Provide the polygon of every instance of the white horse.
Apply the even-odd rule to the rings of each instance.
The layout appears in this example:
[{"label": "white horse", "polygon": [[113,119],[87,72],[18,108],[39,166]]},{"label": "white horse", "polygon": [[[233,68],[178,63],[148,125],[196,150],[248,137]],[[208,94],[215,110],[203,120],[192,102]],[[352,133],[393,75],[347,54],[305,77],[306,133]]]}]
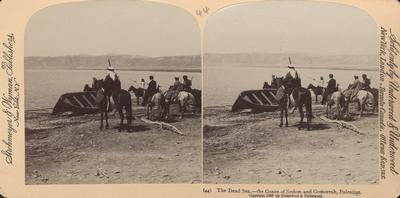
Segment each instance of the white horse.
[{"label": "white horse", "polygon": [[196,111],[196,101],[194,96],[190,93],[185,91],[180,91],[177,97],[177,102],[178,100],[179,107],[181,114],[180,118],[182,119],[185,111],[189,111],[194,112]]},{"label": "white horse", "polygon": [[158,115],[157,120],[162,119],[164,111],[165,105],[165,99],[163,94],[159,92],[157,92],[152,96],[150,100],[147,104],[147,118],[150,120],[154,119],[153,118],[153,107],[156,107],[159,112]]},{"label": "white horse", "polygon": [[335,106],[337,113],[336,120],[342,119],[343,117],[343,113],[345,109],[345,97],[342,92],[338,91],[336,91],[329,95],[328,95],[326,103],[326,117],[329,118],[329,115],[331,111],[332,106]]},{"label": "white horse", "polygon": [[[375,112],[376,108],[375,104],[375,99],[372,93],[368,91],[363,90],[359,90],[355,96],[349,99],[348,97],[345,98],[346,110],[348,114],[349,112],[349,104],[353,102],[357,102],[358,106],[358,111],[359,109],[360,113],[359,117],[361,117],[365,108],[366,104],[367,105],[373,108],[373,112]],[[347,89],[348,90],[343,91],[343,94],[346,95],[348,91],[352,91]]]}]

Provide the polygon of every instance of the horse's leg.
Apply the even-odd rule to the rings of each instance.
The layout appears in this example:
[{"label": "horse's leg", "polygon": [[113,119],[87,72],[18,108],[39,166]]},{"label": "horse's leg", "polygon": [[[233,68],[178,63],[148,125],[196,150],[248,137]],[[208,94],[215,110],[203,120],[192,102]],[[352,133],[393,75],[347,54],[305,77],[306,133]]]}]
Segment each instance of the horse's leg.
[{"label": "horse's leg", "polygon": [[328,107],[329,109],[329,104],[326,104],[326,117],[329,118],[329,114]]},{"label": "horse's leg", "polygon": [[280,125],[278,126],[282,127],[283,123],[283,112],[284,110],[283,105],[280,105]]},{"label": "horse's leg", "polygon": [[100,113],[101,115],[101,120],[100,129],[103,129],[103,112],[102,109]]},{"label": "horse's leg", "polygon": [[151,119],[149,117],[150,108],[148,104],[147,104],[146,108],[147,112],[147,119]]},{"label": "horse's leg", "polygon": [[126,106],[125,107],[127,122],[127,129],[129,133],[131,131],[132,119],[133,115],[132,117],[132,111],[131,104]]},{"label": "horse's leg", "polygon": [[118,131],[121,131],[123,126],[123,122],[124,118],[123,109],[122,107],[119,107],[118,110],[120,118],[120,125]]},{"label": "horse's leg", "polygon": [[288,109],[286,108],[284,108],[285,118],[286,121],[285,126],[288,127]]},{"label": "horse's leg", "polygon": [[360,113],[359,118],[361,118],[363,113],[363,111],[365,107],[365,101],[361,101],[363,102],[360,102]]},{"label": "horse's leg", "polygon": [[298,127],[298,130],[302,129],[303,121],[304,117],[303,106],[302,104],[298,104],[298,107],[300,115],[300,123]]},{"label": "horse's leg", "polygon": [[161,104],[159,104],[158,107],[158,118],[159,120],[163,120],[163,109]]},{"label": "horse's leg", "polygon": [[108,129],[109,126],[108,121],[108,113],[106,109],[105,114],[105,120],[106,124],[105,128]]},{"label": "horse's leg", "polygon": [[340,114],[340,109],[339,105],[335,103],[336,113],[336,120],[339,120]]},{"label": "horse's leg", "polygon": [[318,103],[318,94],[315,94],[316,104]]},{"label": "horse's leg", "polygon": [[184,115],[185,109],[185,103],[183,102],[178,103],[180,104],[181,114],[180,119],[182,119]]},{"label": "horse's leg", "polygon": [[309,132],[310,128],[310,125],[312,117],[312,108],[311,103],[313,102],[310,102],[309,106],[307,103],[306,107],[307,123],[307,129]]},{"label": "horse's leg", "polygon": [[137,96],[137,103],[138,107],[140,103],[140,98],[141,97]]}]

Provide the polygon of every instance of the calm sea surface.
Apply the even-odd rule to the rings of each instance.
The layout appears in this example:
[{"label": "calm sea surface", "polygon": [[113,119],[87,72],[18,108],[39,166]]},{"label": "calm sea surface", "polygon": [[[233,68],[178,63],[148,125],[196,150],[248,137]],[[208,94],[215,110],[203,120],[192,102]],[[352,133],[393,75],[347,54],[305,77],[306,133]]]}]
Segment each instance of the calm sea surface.
[{"label": "calm sea surface", "polygon": [[[203,67],[204,77],[203,76],[204,85],[204,106],[208,107],[215,106],[232,105],[241,91],[255,89],[261,89],[263,85],[264,81],[271,82],[271,76],[274,74],[279,77],[285,75],[289,70],[282,68],[270,68],[248,67],[244,68],[210,67]],[[346,88],[354,80],[354,75],[358,75],[361,80],[361,74],[366,74],[371,79],[372,87],[377,87],[378,83],[379,75],[378,71],[347,70],[312,69],[297,69],[302,81],[302,86],[307,87],[309,83],[318,84],[314,79],[319,79],[322,75],[327,83],[329,73],[334,74],[334,77],[339,85]]]},{"label": "calm sea surface", "polygon": [[[65,93],[72,92],[78,92],[82,91],[85,84],[89,84],[91,87],[92,77],[96,77],[98,79],[103,79],[106,75],[106,71],[96,70],[25,70],[25,110],[45,108],[53,108],[60,96]],[[153,75],[156,81],[160,84],[163,91],[173,84],[175,75],[181,77],[186,74],[189,78],[193,77],[192,82],[194,88],[201,89],[201,72],[165,72],[143,71],[118,71],[122,84],[122,89],[127,89],[131,85],[135,85],[132,80],[140,81],[142,77],[148,82],[148,76]]]}]

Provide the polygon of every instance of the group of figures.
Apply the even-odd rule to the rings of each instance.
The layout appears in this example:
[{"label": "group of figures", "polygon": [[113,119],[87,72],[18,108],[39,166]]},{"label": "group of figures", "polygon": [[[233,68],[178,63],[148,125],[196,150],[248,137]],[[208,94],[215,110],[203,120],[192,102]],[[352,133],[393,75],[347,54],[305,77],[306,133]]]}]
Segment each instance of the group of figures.
[{"label": "group of figures", "polygon": [[[128,132],[130,131],[133,117],[132,114],[132,104],[130,92],[133,92],[137,99],[137,105],[140,105],[140,98],[142,98],[142,106],[146,106],[148,119],[159,120],[169,119],[170,117],[169,109],[171,104],[178,104],[180,114],[180,118],[183,118],[185,111],[192,111],[190,112],[200,111],[201,105],[201,91],[196,89],[191,89],[192,83],[185,74],[183,77],[183,83],[179,81],[179,77],[175,77],[175,81],[173,85],[170,86],[168,90],[164,91],[161,88],[154,79],[154,76],[149,76],[149,82],[146,86],[144,79],[141,80],[142,86],[137,88],[132,85],[128,90],[121,89],[121,82],[119,77],[112,65],[107,68],[107,74],[104,79],[99,79],[93,78],[92,86],[90,87],[87,83],[84,87],[84,91],[96,91],[96,103],[101,115],[100,129],[103,129],[103,114],[105,118],[105,128],[108,128],[108,111],[119,112],[120,118],[120,131],[122,128],[124,119],[126,116]],[[153,117],[153,109],[155,106],[158,110],[158,115]],[[125,117],[123,111],[123,110],[125,110]]]},{"label": "group of figures", "polygon": [[[318,95],[322,95],[321,105],[326,105],[326,116],[328,117],[333,105],[336,107],[336,119],[343,119],[349,116],[349,104],[354,102],[358,104],[359,116],[361,118],[366,105],[372,106],[373,111],[375,111],[378,103],[378,89],[370,87],[372,81],[363,73],[361,82],[358,78],[358,76],[354,76],[354,82],[349,85],[346,90],[340,90],[339,86],[334,78],[333,74],[329,74],[329,80],[325,88],[324,83],[317,86],[310,84],[307,88],[301,87],[301,80],[299,74],[295,69],[294,65],[288,65],[289,71],[284,77],[277,77],[273,74],[271,84],[270,86],[267,82],[264,82],[263,88],[277,88],[276,99],[280,108],[280,125],[282,128],[283,122],[283,115],[285,115],[286,122],[285,125],[288,126],[287,112],[290,107],[293,113],[298,107],[300,114],[300,122],[299,129],[303,128],[303,121],[304,117],[303,106],[305,108],[307,119],[307,129],[310,130],[310,122],[313,117],[312,112],[312,101],[310,89],[313,91],[316,98],[316,104],[318,101]],[[321,81],[323,81],[323,77],[321,77]]]}]

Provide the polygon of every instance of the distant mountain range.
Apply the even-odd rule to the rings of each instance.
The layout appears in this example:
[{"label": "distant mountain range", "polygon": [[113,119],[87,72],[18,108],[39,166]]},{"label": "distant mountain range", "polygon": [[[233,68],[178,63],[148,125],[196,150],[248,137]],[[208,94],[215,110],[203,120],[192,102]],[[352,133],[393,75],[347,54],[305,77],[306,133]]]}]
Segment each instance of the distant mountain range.
[{"label": "distant mountain range", "polygon": [[310,68],[349,69],[379,70],[379,55],[320,55],[298,54],[277,54],[269,53],[271,54],[257,53],[240,53],[236,54],[204,54],[204,65],[207,67],[246,67],[246,66],[253,67],[286,67],[289,63],[288,57],[290,56],[293,64],[297,67],[306,68]]},{"label": "distant mountain range", "polygon": [[108,68],[108,59],[110,59],[111,64],[118,70],[140,70],[163,71],[190,71],[197,72],[201,71],[201,59],[200,55],[175,56],[157,57],[150,57],[130,55],[113,55],[94,56],[90,55],[79,55],[65,56],[47,57],[31,56],[25,57],[25,69],[87,69],[102,70]]},{"label": "distant mountain range", "polygon": [[[25,57],[25,69],[87,69],[102,70],[107,68],[108,64],[108,59],[110,59],[112,65],[118,70],[139,70],[162,71],[190,71],[197,72],[201,71],[201,56],[199,55],[152,57],[129,55],[119,55],[111,54],[102,56],[82,55],[47,57],[31,56]],[[379,55],[319,55],[297,54],[250,53],[222,54],[214,53],[204,55],[204,67],[284,67],[289,64],[288,57],[290,56],[293,63],[296,67],[309,68],[346,69],[378,70],[379,64]]]}]

